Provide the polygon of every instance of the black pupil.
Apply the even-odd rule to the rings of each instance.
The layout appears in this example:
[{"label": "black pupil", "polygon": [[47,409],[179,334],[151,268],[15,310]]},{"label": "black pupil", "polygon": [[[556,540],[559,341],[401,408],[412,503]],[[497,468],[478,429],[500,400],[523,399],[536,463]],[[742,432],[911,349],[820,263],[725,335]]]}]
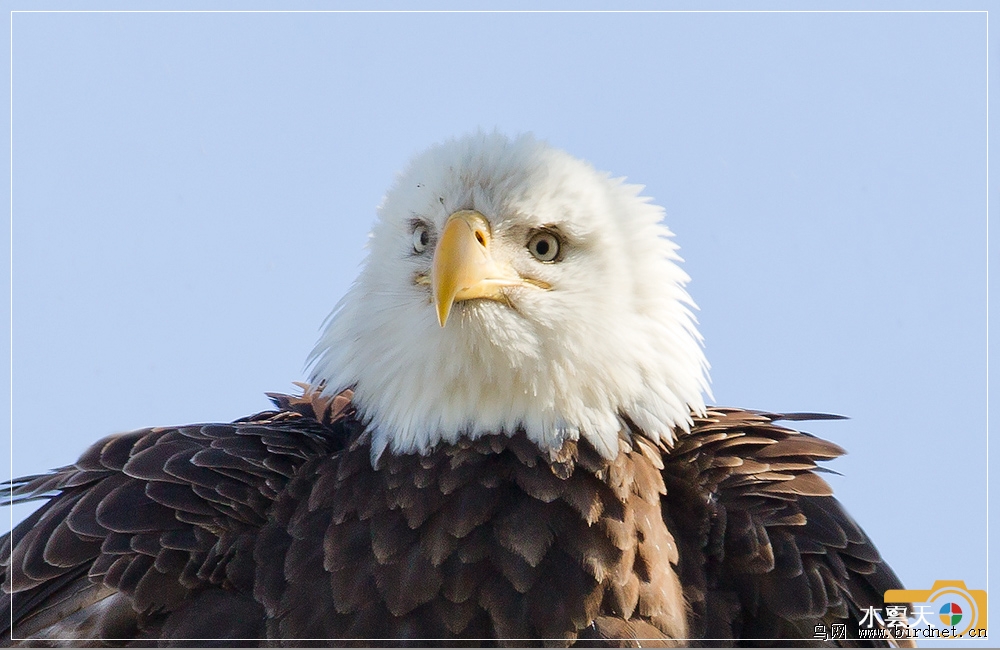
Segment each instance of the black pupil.
[{"label": "black pupil", "polygon": [[422,230],[420,234],[419,240],[421,246],[427,246],[429,239],[429,235],[426,230]]},{"label": "black pupil", "polygon": [[545,257],[548,254],[550,246],[549,242],[543,239],[541,239],[536,242],[535,248],[538,255]]}]

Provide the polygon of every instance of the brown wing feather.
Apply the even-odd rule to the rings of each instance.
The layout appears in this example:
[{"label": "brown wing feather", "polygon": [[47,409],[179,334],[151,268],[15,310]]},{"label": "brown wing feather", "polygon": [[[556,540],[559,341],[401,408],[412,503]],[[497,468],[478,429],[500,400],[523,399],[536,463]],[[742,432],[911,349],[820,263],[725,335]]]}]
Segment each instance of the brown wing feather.
[{"label": "brown wing feather", "polygon": [[[123,635],[137,639],[165,636],[263,638],[263,609],[253,598],[253,546],[275,498],[305,459],[334,453],[344,441],[340,431],[317,422],[300,401],[276,399],[283,411],[262,413],[230,424],[147,429],[107,438],[91,446],[76,464],[45,474],[15,481],[9,500],[15,502],[44,498],[49,500],[4,538],[1,553],[4,595],[0,607],[0,620],[6,639],[107,638]],[[348,400],[324,402],[324,417],[341,414]]]},{"label": "brown wing feather", "polygon": [[[668,492],[664,500],[664,515],[681,546],[679,570],[691,608],[692,636],[720,639],[812,638],[815,624],[847,623],[848,635],[857,637],[857,624],[867,606],[882,607],[884,590],[902,586],[866,535],[832,496],[829,486],[816,472],[816,463],[843,454],[843,450],[830,442],[777,425],[780,415],[732,409],[712,409],[665,457],[664,475]],[[804,420],[815,415],[799,413],[787,419]]]}]

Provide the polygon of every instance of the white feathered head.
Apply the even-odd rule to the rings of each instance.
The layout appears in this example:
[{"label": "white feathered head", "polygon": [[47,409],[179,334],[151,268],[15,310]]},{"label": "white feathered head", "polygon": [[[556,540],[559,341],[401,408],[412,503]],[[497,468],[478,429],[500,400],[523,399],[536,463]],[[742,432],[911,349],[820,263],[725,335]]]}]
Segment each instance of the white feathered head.
[{"label": "white feathered head", "polygon": [[361,274],[335,309],[313,353],[312,382],[325,381],[328,394],[353,386],[355,402],[373,435],[373,459],[388,447],[393,453],[425,453],[441,441],[522,430],[543,449],[556,450],[568,439],[587,438],[606,458],[615,456],[625,416],[652,438],[669,445],[675,428],[688,429],[692,412],[703,412],[708,370],[679,261],[669,230],[661,222],[663,210],[639,195],[641,186],[628,185],[528,135],[510,139],[502,135],[480,133],[441,143],[416,157],[399,177],[380,207]]}]

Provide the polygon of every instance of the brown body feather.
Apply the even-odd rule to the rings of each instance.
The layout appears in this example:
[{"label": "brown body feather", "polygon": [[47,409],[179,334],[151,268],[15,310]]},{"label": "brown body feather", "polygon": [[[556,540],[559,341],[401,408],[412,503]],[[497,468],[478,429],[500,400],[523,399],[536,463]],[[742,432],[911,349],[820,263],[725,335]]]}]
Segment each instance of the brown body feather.
[{"label": "brown body feather", "polygon": [[271,645],[381,644],[430,645],[688,645],[675,639],[717,639],[706,645],[741,645],[740,639],[810,639],[814,625],[858,621],[868,605],[881,606],[882,591],[901,586],[866,536],[833,498],[826,483],[815,473],[816,463],[843,453],[831,443],[776,425],[779,416],[732,409],[712,410],[668,452],[633,430],[622,431],[620,456],[607,462],[588,443],[569,443],[557,454],[542,452],[522,435],[493,435],[438,448],[428,455],[385,455],[372,467],[368,436],[354,415],[349,392],[330,399],[307,390],[303,397],[272,395],[279,408],[231,424],[149,429],[107,438],[91,447],[76,464],[49,474],[15,481],[12,500],[49,499],[3,540],[4,592],[2,617],[16,645],[80,644]]}]

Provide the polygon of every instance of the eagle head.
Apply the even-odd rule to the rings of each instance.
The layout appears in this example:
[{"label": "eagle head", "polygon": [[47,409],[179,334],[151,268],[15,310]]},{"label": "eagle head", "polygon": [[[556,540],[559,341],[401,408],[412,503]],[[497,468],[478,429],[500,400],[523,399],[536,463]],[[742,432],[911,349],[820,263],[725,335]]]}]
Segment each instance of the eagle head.
[{"label": "eagle head", "polygon": [[664,210],[639,195],[642,186],[628,185],[529,135],[509,138],[497,133],[478,133],[441,143],[418,155],[399,176],[381,204],[360,275],[332,313],[312,355],[312,382],[324,382],[327,394],[353,386],[355,403],[372,436],[373,461],[387,448],[393,453],[426,453],[438,445],[488,434],[523,432],[543,450],[557,451],[566,440],[586,439],[608,459],[617,455],[619,435],[628,419],[650,438],[670,445],[676,428],[687,430],[693,413],[703,413],[708,371],[683,273],[670,232],[661,222]]}]

